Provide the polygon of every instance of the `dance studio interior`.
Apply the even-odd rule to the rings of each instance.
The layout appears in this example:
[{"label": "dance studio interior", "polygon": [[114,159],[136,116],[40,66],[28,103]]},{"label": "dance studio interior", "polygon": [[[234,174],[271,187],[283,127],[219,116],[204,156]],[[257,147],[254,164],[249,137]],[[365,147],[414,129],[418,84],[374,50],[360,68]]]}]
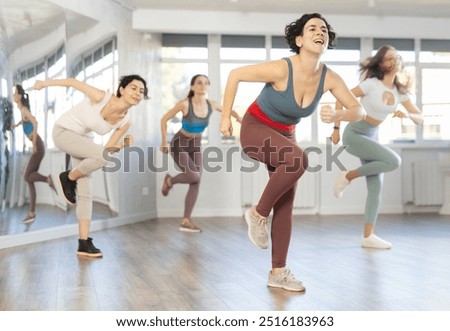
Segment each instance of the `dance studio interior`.
[{"label": "dance studio interior", "polygon": [[[319,311],[450,311],[450,121],[450,1],[388,0],[62,0],[1,0],[0,5],[0,95],[2,99],[0,177],[0,310],[5,311]],[[272,266],[271,214],[267,219],[269,248],[261,250],[250,241],[245,216],[246,210],[257,204],[270,178],[265,164],[245,156],[241,144],[241,121],[231,116],[232,136],[221,134],[221,111],[212,111],[208,125],[201,135],[202,169],[198,195],[190,218],[201,231],[180,231],[189,185],[172,185],[168,196],[162,194],[166,174],[181,173],[170,154],[161,153],[161,118],[179,101],[187,97],[193,75],[206,75],[210,83],[207,98],[222,103],[230,72],[241,67],[294,56],[285,38],[285,26],[308,13],[320,13],[337,35],[336,46],[325,50],[319,61],[340,76],[350,91],[360,83],[360,64],[386,45],[392,46],[402,60],[404,75],[412,79],[408,94],[412,103],[422,112],[423,124],[389,114],[378,128],[378,143],[398,155],[401,162],[394,170],[383,173],[375,233],[393,245],[387,249],[361,247],[368,192],[366,178],[354,178],[339,199],[332,190],[340,171],[360,168],[362,160],[348,152],[341,138],[349,122],[341,121],[339,143],[330,140],[335,124],[322,121],[319,109],[324,106],[335,108],[336,99],[330,90],[322,94],[317,111],[304,118],[295,126],[295,142],[307,153],[309,166],[297,183],[292,213],[292,230],[286,264],[307,290],[292,291],[267,285]],[[33,221],[22,222],[29,209],[30,195],[24,173],[34,147],[20,126],[12,131],[8,125],[21,121],[21,112],[14,100],[15,85],[20,84],[29,96],[31,114],[35,117],[46,150],[38,171],[56,181],[60,173],[70,168],[70,157],[56,146],[51,132],[58,118],[85,98],[72,87],[33,88],[36,80],[72,78],[115,94],[121,76],[135,74],[145,78],[149,97],[130,109],[130,134],[135,138],[132,145],[111,156],[104,168],[91,174],[92,216],[89,235],[104,255],[100,258],[77,256],[78,224],[76,207],[67,203],[58,190],[52,190],[47,183],[36,183],[36,206]],[[242,118],[266,84],[259,81],[241,81],[232,108]],[[184,126],[181,112],[167,122],[168,142]],[[94,142],[104,146],[109,137],[93,134]]]}]

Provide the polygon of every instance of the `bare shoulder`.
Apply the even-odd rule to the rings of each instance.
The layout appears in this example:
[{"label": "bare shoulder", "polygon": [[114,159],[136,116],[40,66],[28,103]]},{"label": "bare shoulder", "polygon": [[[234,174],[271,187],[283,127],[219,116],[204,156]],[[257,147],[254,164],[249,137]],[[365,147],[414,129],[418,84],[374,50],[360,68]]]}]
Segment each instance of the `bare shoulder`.
[{"label": "bare shoulder", "polygon": [[344,82],[341,76],[333,70],[328,67],[327,66],[327,70],[325,78],[325,90],[329,90],[334,88],[332,87],[335,87],[344,83]]},{"label": "bare shoulder", "polygon": [[333,80],[340,80],[342,79],[340,75],[336,73],[336,72],[329,67],[327,65],[326,79]]},{"label": "bare shoulder", "polygon": [[177,113],[178,112],[182,112],[184,116],[185,115],[187,114],[189,107],[189,100],[190,99],[186,98],[181,100],[174,106],[173,110]]}]

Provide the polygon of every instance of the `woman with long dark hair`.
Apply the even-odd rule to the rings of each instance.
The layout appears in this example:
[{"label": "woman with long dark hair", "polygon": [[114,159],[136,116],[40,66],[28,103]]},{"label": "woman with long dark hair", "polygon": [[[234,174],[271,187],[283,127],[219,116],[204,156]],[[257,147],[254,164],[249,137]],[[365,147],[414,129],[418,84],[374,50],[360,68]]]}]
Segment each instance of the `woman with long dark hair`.
[{"label": "woman with long dark hair", "polygon": [[39,173],[39,168],[45,154],[45,145],[38,133],[38,123],[36,119],[32,114],[30,110],[30,106],[29,97],[21,85],[17,84],[15,87],[14,95],[14,99],[21,113],[21,121],[12,125],[12,129],[22,124],[23,131],[25,135],[32,143],[32,153],[30,157],[25,171],[24,178],[28,185],[30,198],[29,210],[26,217],[22,222],[26,224],[33,222],[36,217],[35,208],[36,210],[36,193],[35,182],[42,182],[46,183],[56,192],[51,175],[45,176]]},{"label": "woman with long dark hair", "polygon": [[[61,173],[57,179],[64,198],[70,205],[77,204],[76,209],[79,227],[79,235],[77,256],[103,257],[101,250],[94,246],[93,240],[89,235],[90,224],[92,216],[91,174],[105,166],[107,162],[104,157],[104,152],[117,152],[121,149],[130,145],[134,138],[130,135],[125,135],[131,125],[129,110],[140,103],[144,99],[148,99],[146,81],[138,75],[129,75],[121,77],[117,91],[115,95],[107,91],[102,90],[72,78],[54,80],[36,81],[35,88],[39,90],[43,88],[52,86],[71,87],[85,94],[86,98],[81,102],[65,113],[57,120],[53,129],[53,140],[56,146],[71,157],[73,169]],[[95,144],[91,135],[92,131],[102,136],[112,132],[105,146]]]},{"label": "woman with long dark hair", "polygon": [[[198,74],[191,78],[189,93],[186,98],[180,101],[161,118],[161,151],[166,154],[170,151],[175,163],[182,172],[173,177],[168,174],[164,177],[162,191],[163,196],[167,196],[173,185],[180,184],[188,184],[189,186],[185,199],[183,218],[179,227],[179,231],[192,232],[201,232],[201,229],[192,222],[191,215],[198,196],[200,182],[202,170],[201,138],[203,132],[209,124],[209,118],[213,110],[221,111],[222,107],[218,102],[208,99],[207,95],[210,85],[210,81],[206,75]],[[183,114],[182,123],[182,127],[175,135],[171,141],[170,146],[167,141],[167,122],[180,112]],[[232,114],[240,123],[241,120],[239,115],[233,111]]]},{"label": "woman with long dark hair", "polygon": [[[378,49],[375,55],[360,64],[361,82],[358,86],[352,89],[353,94],[359,98],[368,115],[361,122],[347,124],[343,134],[343,144],[347,146],[346,151],[355,156],[360,158],[362,165],[356,169],[341,171],[336,178],[334,188],[335,197],[340,198],[351,181],[360,177],[365,177],[368,191],[365,208],[364,221],[364,230],[360,245],[365,248],[386,249],[391,248],[391,243],[382,239],[374,234],[375,225],[378,215],[384,173],[397,169],[401,163],[401,159],[394,151],[378,142],[378,127],[390,114],[401,119],[408,118],[418,125],[423,124],[423,117],[420,110],[411,101],[408,92],[409,82],[400,80],[399,75],[403,68],[403,62],[396,49],[388,44]],[[336,145],[340,139],[339,128],[341,123],[337,120],[331,138]],[[406,111],[396,109],[399,104],[403,105]],[[336,108],[342,109],[342,104],[338,102]]]}]

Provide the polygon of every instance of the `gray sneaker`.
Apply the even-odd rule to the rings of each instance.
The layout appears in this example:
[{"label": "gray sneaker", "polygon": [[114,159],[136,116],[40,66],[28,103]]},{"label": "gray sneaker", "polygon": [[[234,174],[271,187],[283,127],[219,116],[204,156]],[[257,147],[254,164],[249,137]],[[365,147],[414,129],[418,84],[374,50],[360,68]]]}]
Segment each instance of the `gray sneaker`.
[{"label": "gray sneaker", "polygon": [[266,227],[267,222],[267,218],[261,216],[256,218],[253,214],[253,208],[251,208],[245,211],[245,219],[248,226],[248,235],[251,242],[260,248],[264,249],[268,249],[268,238],[267,225]]},{"label": "gray sneaker", "polygon": [[281,288],[289,291],[293,291],[300,292],[305,291],[305,286],[304,288],[302,281],[296,280],[294,276],[288,268],[285,267],[280,269],[280,271],[275,275],[272,274],[272,272],[269,272],[269,277],[268,281],[267,286],[272,287]]}]

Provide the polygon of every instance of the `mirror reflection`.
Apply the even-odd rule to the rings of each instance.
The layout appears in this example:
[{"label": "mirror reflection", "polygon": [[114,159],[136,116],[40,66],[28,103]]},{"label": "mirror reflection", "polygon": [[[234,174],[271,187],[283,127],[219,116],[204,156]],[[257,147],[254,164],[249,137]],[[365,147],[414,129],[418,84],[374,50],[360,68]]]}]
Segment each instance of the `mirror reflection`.
[{"label": "mirror reflection", "polygon": [[[69,89],[48,89],[44,91],[36,91],[32,88],[35,80],[52,79],[72,77],[112,90],[114,81],[117,81],[117,58],[115,33],[112,28],[86,17],[70,12],[50,3],[28,0],[19,2],[12,0],[5,0],[0,3],[1,34],[0,39],[0,111],[1,144],[0,157],[0,197],[1,201],[0,224],[0,235],[7,235],[48,228],[77,222],[74,208],[68,208],[64,200],[51,189],[50,178],[56,186],[58,174],[71,166],[68,157],[54,146],[51,135],[54,123],[62,113],[82,99],[82,95]],[[94,201],[93,220],[113,217],[118,215],[118,193],[115,184],[118,180],[113,173],[99,172],[93,179],[93,195]],[[43,157],[36,162],[33,129],[30,134],[30,119],[37,127],[36,136],[41,137],[44,148]],[[38,164],[34,178],[38,180],[34,183],[36,206],[33,206],[33,192],[30,188],[30,178],[25,179],[30,160],[35,169]],[[17,85],[23,87],[22,96],[28,95],[29,116],[24,116],[24,104],[17,95]],[[35,215],[34,219],[29,217],[32,211]],[[95,137],[98,142],[102,143],[101,138]]]}]

